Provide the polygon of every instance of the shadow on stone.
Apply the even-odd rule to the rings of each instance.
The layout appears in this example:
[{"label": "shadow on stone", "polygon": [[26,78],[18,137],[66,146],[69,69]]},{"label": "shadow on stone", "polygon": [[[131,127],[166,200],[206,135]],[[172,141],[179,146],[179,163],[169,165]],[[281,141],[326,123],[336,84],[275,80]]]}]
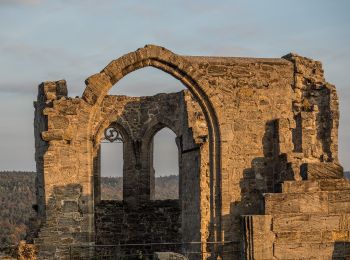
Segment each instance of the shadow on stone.
[{"label": "shadow on stone", "polygon": [[334,248],[332,256],[332,259],[337,260],[345,260],[350,259],[350,242],[343,242],[339,241],[334,243]]},{"label": "shadow on stone", "polygon": [[294,173],[290,163],[287,158],[286,154],[281,153],[279,143],[280,142],[278,134],[279,120],[272,120],[265,123],[265,131],[262,140],[261,139],[263,156],[254,158],[251,162],[251,167],[243,170],[243,176],[240,181],[240,192],[241,200],[231,204],[230,209],[230,214],[223,217],[223,222],[229,222],[232,228],[236,231],[234,237],[228,238],[234,242],[231,246],[226,247],[224,250],[234,252],[238,259],[243,252],[242,245],[242,239],[244,231],[244,226],[242,223],[242,216],[247,215],[260,215],[264,214],[264,193],[270,193],[281,192],[283,180],[294,180]]}]

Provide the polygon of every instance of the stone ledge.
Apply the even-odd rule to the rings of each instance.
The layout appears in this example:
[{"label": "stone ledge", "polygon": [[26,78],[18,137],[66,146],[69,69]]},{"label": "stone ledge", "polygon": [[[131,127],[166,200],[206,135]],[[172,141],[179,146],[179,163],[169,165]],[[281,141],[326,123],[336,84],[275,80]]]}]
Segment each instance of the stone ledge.
[{"label": "stone ledge", "polygon": [[[334,259],[331,257],[344,257],[340,259],[345,259],[344,256],[350,255],[350,245],[346,242],[337,242],[333,243],[292,243],[286,244],[274,243],[274,256],[278,259],[300,259],[301,255],[303,258],[301,259]],[[327,256],[330,258],[323,258]]]},{"label": "stone ledge", "polygon": [[324,191],[333,191],[346,190],[350,190],[350,181],[346,179],[325,179],[321,180],[317,180],[291,181],[285,181],[282,185],[282,192],[285,193],[298,193]]},{"label": "stone ledge", "polygon": [[328,213],[332,214],[345,213],[350,213],[350,193],[346,190],[342,191],[319,191],[311,193],[269,193],[264,195],[265,199],[265,214],[277,214],[300,213],[310,214],[311,213]]},{"label": "stone ledge", "polygon": [[343,168],[341,165],[334,163],[329,163],[320,162],[316,163],[306,163],[301,165],[301,175],[304,181],[305,180],[310,180],[329,179],[340,179],[344,177]]}]

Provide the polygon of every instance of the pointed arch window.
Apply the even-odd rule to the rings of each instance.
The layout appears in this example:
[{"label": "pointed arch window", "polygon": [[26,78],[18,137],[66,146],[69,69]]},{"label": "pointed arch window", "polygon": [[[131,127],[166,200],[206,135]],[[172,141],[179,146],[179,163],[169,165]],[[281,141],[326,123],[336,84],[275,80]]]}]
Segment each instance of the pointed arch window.
[{"label": "pointed arch window", "polygon": [[112,124],[104,130],[103,139],[101,140],[100,151],[100,167],[101,181],[100,185],[101,193],[101,200],[123,200],[123,184],[124,162],[124,140],[123,136],[117,126]]}]

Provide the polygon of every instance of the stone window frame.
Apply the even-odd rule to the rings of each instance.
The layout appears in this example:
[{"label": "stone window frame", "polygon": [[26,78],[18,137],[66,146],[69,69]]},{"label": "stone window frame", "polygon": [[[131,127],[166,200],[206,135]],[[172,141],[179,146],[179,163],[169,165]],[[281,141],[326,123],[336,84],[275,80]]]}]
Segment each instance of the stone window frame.
[{"label": "stone window frame", "polygon": [[[123,125],[120,122],[116,121],[109,124],[106,128],[104,123],[97,132],[97,136],[95,140],[95,148],[97,145],[97,154],[94,161],[94,184],[93,182],[94,188],[94,200],[96,204],[102,201],[101,196],[101,144],[103,140],[105,140],[104,134],[105,130],[111,127],[116,128],[122,137],[123,142],[123,182],[124,184],[125,166],[125,161],[124,159],[126,155],[128,149],[132,149],[131,138],[129,133]],[[123,201],[124,195],[123,194],[122,199]],[[124,186],[123,188],[123,192],[124,193]]]}]

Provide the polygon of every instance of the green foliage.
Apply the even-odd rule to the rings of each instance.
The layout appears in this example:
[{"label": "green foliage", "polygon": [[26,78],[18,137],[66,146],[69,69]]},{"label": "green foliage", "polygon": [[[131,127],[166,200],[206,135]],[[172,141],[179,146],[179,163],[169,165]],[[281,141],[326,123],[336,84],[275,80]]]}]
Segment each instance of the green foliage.
[{"label": "green foliage", "polygon": [[32,205],[36,203],[35,192],[35,172],[30,172],[3,171],[5,172],[0,172],[0,206],[1,204],[0,213],[0,246],[4,246],[17,244],[20,240],[25,238],[26,230],[27,229],[26,224],[29,218],[35,216],[35,211],[32,209]]}]

